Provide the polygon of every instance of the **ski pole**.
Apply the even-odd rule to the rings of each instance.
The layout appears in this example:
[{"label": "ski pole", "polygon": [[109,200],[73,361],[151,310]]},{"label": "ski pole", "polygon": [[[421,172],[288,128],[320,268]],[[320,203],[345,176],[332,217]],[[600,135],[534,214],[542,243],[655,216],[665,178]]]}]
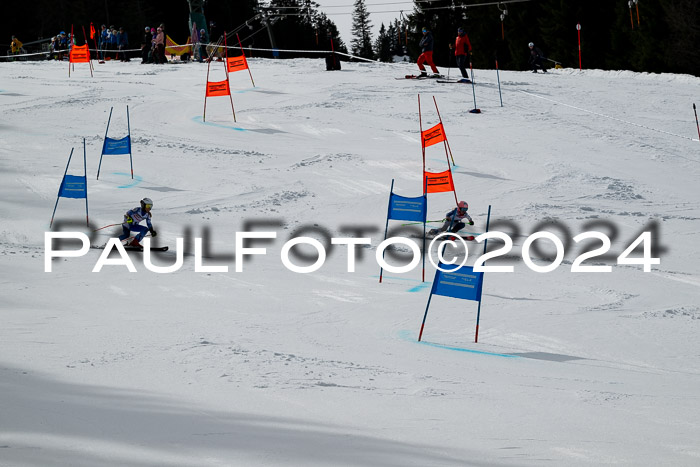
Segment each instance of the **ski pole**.
[{"label": "ski pole", "polygon": [[[411,222],[413,223],[409,223],[401,224],[401,226],[406,226],[410,225],[423,224],[423,222]],[[426,223],[433,223],[442,222],[446,219],[442,219],[438,220],[426,221]]]},{"label": "ski pole", "polygon": [[112,224],[102,227],[99,228],[92,231],[94,232],[110,227],[114,226],[121,225],[121,223],[115,223],[117,224]]},{"label": "ski pole", "polygon": [[696,125],[698,129],[699,140],[700,142],[700,124],[698,124],[698,118],[697,114],[696,107],[695,103],[693,103],[693,107],[695,115],[696,123]]}]

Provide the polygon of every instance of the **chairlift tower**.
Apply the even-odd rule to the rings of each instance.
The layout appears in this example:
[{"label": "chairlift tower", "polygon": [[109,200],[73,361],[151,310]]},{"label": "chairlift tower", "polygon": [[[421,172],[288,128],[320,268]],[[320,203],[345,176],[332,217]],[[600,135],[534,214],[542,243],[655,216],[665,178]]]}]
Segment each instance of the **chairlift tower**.
[{"label": "chairlift tower", "polygon": [[[198,33],[201,29],[204,29],[208,37],[210,37],[207,22],[204,13],[204,7],[206,3],[206,0],[188,0],[189,8],[189,22],[188,29],[191,34],[193,24],[197,24],[197,29]],[[210,40],[214,40],[214,38],[210,38]]]}]

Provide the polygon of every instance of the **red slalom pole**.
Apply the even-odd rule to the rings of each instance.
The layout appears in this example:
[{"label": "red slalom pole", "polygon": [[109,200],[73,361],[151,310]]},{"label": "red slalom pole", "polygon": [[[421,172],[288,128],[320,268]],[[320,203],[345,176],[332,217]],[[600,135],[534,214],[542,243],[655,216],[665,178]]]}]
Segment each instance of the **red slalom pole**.
[{"label": "red slalom pole", "polygon": [[[425,177],[426,164],[425,161],[425,147],[423,139],[422,120],[421,111],[421,107],[420,94],[418,94],[418,99],[419,121],[419,130],[421,137],[422,154],[423,162],[423,177]],[[424,190],[424,194],[426,194],[426,183],[423,184]]]},{"label": "red slalom pole", "polygon": [[628,3],[630,16],[631,26],[633,30],[634,28],[633,18],[632,9],[632,0],[629,0]]},{"label": "red slalom pole", "polygon": [[73,25],[71,25],[71,36],[69,41],[68,42],[69,63],[69,76],[70,78],[71,64],[72,64],[71,59],[71,48],[72,50],[71,44],[72,40],[74,43],[73,34]]},{"label": "red slalom pole", "polygon": [[88,41],[84,26],[81,26],[84,35],[85,45],[88,46],[88,54],[89,62],[91,77],[95,77],[93,75],[93,68],[91,60],[91,57],[89,49]]},{"label": "red slalom pole", "polygon": [[500,106],[503,107],[501,90],[500,81],[499,70],[497,57],[495,60],[497,76],[498,85],[500,102]]},{"label": "red slalom pole", "polygon": [[246,62],[246,68],[248,69],[250,78],[253,85],[255,87],[254,81],[252,75],[252,74],[248,65],[247,62],[240,38],[239,37],[238,33],[236,34],[238,41],[240,50],[243,57]]},{"label": "red slalom pole", "polygon": [[93,24],[91,21],[90,26],[90,34],[92,39],[95,46],[96,54],[96,58],[99,63],[99,49],[95,38],[96,32]]},{"label": "red slalom pole", "polygon": [[336,58],[334,50],[333,38],[331,34],[330,39],[331,48],[333,59],[333,64],[334,68],[337,68]]},{"label": "red slalom pole", "polygon": [[581,26],[579,22],[576,27],[577,28],[578,36],[578,42],[579,62],[579,66],[580,70],[582,69],[581,60],[581,41],[580,34]]},{"label": "red slalom pole", "polygon": [[[203,113],[203,122],[207,121],[206,120],[206,112],[207,96],[207,92],[205,89],[205,97]],[[211,61],[208,61],[207,77],[206,82],[206,88],[208,88],[209,80],[208,81],[209,76],[210,66]],[[228,76],[227,74],[227,78],[228,80]]]}]

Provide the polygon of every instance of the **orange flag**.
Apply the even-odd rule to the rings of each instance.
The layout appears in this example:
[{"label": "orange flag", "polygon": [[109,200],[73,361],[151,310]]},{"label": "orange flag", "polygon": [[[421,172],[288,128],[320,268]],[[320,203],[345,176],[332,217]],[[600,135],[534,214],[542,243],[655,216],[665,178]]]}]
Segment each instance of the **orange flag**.
[{"label": "orange flag", "polygon": [[426,193],[434,193],[454,191],[454,188],[451,170],[437,173],[424,172],[424,179],[427,178],[427,189]]},{"label": "orange flag", "polygon": [[73,45],[70,52],[69,59],[71,63],[86,63],[90,61],[90,55],[87,43],[86,45],[80,46]]},{"label": "orange flag", "polygon": [[234,72],[242,70],[249,68],[248,67],[246,59],[244,55],[240,56],[227,58],[228,72]]},{"label": "orange flag", "polygon": [[431,128],[422,132],[422,143],[424,148],[438,143],[443,141],[446,139],[444,129],[442,123],[438,123],[438,124]]},{"label": "orange flag", "polygon": [[207,82],[206,97],[223,96],[230,95],[230,91],[228,79],[223,81],[215,82]]},{"label": "orange flag", "polygon": [[90,24],[90,38],[93,39],[94,39],[95,33],[96,32],[92,22]]}]

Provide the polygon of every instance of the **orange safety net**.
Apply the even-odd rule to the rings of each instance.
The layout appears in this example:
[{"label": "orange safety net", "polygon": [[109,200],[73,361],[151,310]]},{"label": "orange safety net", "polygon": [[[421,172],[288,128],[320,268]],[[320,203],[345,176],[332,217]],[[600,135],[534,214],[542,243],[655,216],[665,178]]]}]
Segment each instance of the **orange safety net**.
[{"label": "orange safety net", "polygon": [[231,57],[227,58],[228,72],[234,72],[242,70],[249,68],[248,67],[246,59],[244,55],[236,57]]},{"label": "orange safety net", "polygon": [[71,63],[86,63],[90,61],[90,54],[89,49],[87,44],[82,46],[78,46],[74,45],[71,48],[69,58]]},{"label": "orange safety net", "polygon": [[422,132],[422,143],[424,148],[438,143],[446,140],[444,129],[442,123],[440,123],[429,129]]},{"label": "orange safety net", "polygon": [[215,82],[207,82],[206,95],[207,97],[211,97],[220,96],[230,95],[230,91],[228,79],[223,81]]},{"label": "orange safety net", "polygon": [[426,193],[436,193],[454,191],[454,188],[451,170],[448,170],[443,172],[437,173],[424,172],[424,179],[427,179],[427,188]]}]

